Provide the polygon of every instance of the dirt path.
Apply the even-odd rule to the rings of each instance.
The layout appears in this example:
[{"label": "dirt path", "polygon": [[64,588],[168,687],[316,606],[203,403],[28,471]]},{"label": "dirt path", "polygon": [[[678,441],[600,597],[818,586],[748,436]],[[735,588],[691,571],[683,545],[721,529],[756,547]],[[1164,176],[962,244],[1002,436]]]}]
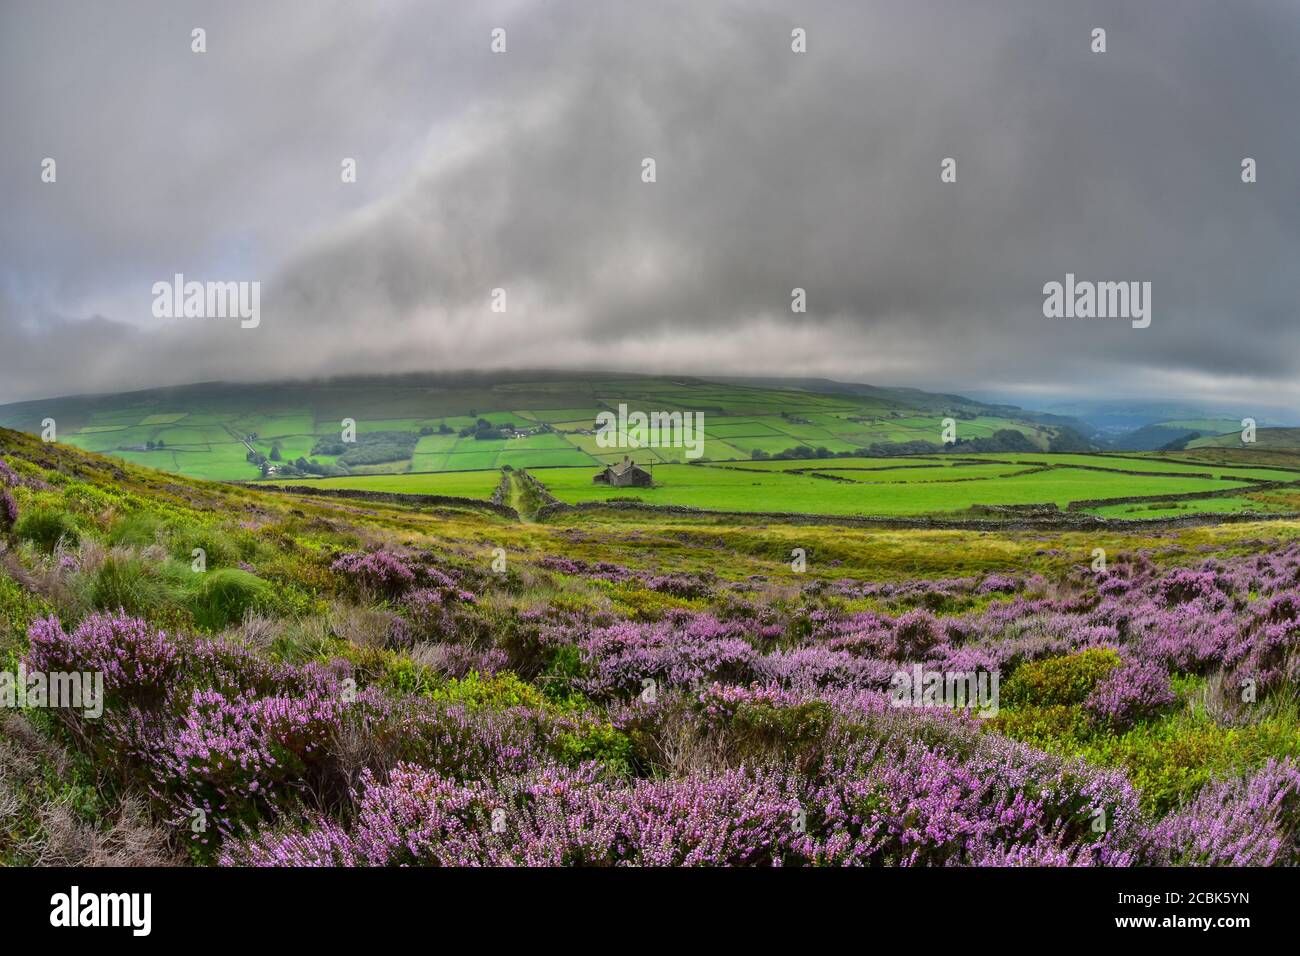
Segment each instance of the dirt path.
[{"label": "dirt path", "polygon": [[510,472],[510,490],[508,500],[504,503],[513,508],[520,516],[522,522],[529,523],[534,522],[538,504],[535,500],[535,496],[527,492],[518,472]]}]

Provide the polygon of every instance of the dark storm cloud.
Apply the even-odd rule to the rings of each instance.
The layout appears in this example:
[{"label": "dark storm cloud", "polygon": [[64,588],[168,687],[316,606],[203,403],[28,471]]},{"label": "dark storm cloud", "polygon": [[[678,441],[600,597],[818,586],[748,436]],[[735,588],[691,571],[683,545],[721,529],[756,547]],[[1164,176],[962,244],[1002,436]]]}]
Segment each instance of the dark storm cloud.
[{"label": "dark storm cloud", "polygon": [[[1056,391],[1276,402],[1296,397],[1300,132],[1293,96],[1300,83],[1300,10],[1287,3],[1144,2],[641,3],[548,1],[532,3],[6,3],[0,16],[0,112],[6,133],[0,164],[0,399],[217,378],[261,378],[322,372],[535,365],[797,375],[1034,395]],[[179,271],[194,279],[262,280],[262,325],[253,331],[226,320],[154,320],[149,287]],[[1044,319],[1041,288],[1071,271],[1081,279],[1151,281],[1152,327],[1135,331],[1124,321]],[[341,157],[358,158],[360,182],[339,183]],[[58,184],[39,183],[41,157],[59,159]],[[207,28],[209,53],[189,53],[191,27]],[[809,314],[790,314],[790,289],[807,289]],[[1259,183],[1240,182],[1241,157],[1259,160]],[[791,28],[808,30],[808,54],[790,53]],[[1089,52],[1091,28],[1107,28],[1108,53]],[[940,159],[957,158],[957,183],[939,183]],[[489,32],[507,28],[508,53],[489,53]],[[640,161],[655,158],[659,182],[640,182]],[[488,309],[495,287],[507,289],[507,313]]]}]

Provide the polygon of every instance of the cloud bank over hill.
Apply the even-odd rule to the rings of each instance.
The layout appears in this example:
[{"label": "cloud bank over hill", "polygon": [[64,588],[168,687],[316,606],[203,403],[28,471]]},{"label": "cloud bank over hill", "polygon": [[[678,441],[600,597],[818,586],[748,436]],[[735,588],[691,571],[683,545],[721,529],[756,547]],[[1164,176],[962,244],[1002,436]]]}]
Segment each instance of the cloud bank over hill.
[{"label": "cloud bank over hill", "polygon": [[[814,375],[949,391],[994,390],[1032,404],[1036,394],[1157,395],[1242,402],[1298,400],[1300,257],[1299,8],[1278,2],[1005,0],[981,4],[894,2],[455,2],[126,3],[16,2],[0,6],[0,209],[0,400],[217,379],[262,379],[338,372],[536,366],[743,374]],[[179,273],[200,281],[261,281],[261,322],[154,318],[152,285]],[[1044,318],[1042,286],[1066,278],[1150,281],[1153,322]],[[1241,182],[1242,157],[1258,160],[1258,183]],[[808,313],[790,313],[793,287],[807,290]],[[339,181],[343,158],[356,158],[357,183]],[[944,157],[957,159],[957,182],[939,181]],[[57,159],[57,182],[41,182],[42,158]],[[1107,52],[1089,50],[1093,28],[1107,29]],[[807,53],[792,53],[790,31],[807,30]],[[192,28],[206,30],[207,53],[191,52]],[[655,158],[657,182],[642,182],[643,158]],[[496,27],[506,29],[506,53],[489,49]],[[496,288],[508,295],[504,314],[490,309]]]}]

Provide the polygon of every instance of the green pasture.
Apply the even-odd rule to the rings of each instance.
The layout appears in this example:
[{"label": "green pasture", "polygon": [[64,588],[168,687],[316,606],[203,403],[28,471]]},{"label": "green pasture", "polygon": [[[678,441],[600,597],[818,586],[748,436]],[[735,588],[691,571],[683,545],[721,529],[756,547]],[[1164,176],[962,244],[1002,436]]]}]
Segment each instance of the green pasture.
[{"label": "green pasture", "polygon": [[572,503],[631,497],[649,504],[678,505],[724,511],[775,511],[869,516],[940,514],[964,511],[976,505],[1019,505],[1054,503],[1062,508],[1076,500],[1207,491],[1242,487],[1240,482],[1188,477],[1164,477],[1134,473],[1120,474],[1060,467],[1011,477],[990,475],[965,481],[888,481],[876,483],[834,481],[809,475],[667,464],[654,468],[655,488],[616,488],[591,483],[591,475],[579,469],[529,469],[559,500]]}]

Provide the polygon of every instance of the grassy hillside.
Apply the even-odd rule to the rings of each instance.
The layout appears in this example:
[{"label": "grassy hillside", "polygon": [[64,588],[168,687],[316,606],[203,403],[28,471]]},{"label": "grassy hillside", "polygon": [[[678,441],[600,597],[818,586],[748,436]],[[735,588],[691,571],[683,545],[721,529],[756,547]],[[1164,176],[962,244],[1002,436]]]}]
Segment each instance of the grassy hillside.
[{"label": "grassy hillside", "polygon": [[[1300,428],[1259,428],[1256,433],[1256,440],[1252,447],[1267,451],[1272,450],[1300,451]],[[1246,447],[1241,440],[1241,428],[1239,427],[1229,433],[1199,438],[1189,443],[1188,449],[1213,448],[1241,448]]]},{"label": "grassy hillside", "polygon": [[[105,396],[56,399],[0,407],[0,425],[39,433],[45,420],[54,420],[59,441],[149,467],[212,480],[254,480],[260,476],[263,456],[279,471],[304,458],[322,472],[351,475],[472,471],[504,467],[591,466],[621,459],[627,450],[599,447],[594,432],[597,415],[625,404],[633,411],[694,412],[705,416],[704,456],[714,460],[739,460],[800,447],[844,454],[882,443],[941,442],[942,419],[956,418],[958,440],[988,439],[1001,429],[1022,433],[1032,446],[1046,449],[1055,429],[1018,410],[907,390],[830,393],[682,378],[532,374],[524,375],[409,376],[250,386],[212,384]],[[683,462],[682,448],[639,448],[631,454],[645,462]],[[345,419],[355,421],[360,448],[338,445]],[[464,434],[482,420],[494,428]]]},{"label": "grassy hillside", "polygon": [[[0,713],[0,863],[683,865],[978,864],[1017,862],[1295,863],[1296,806],[1257,797],[1299,785],[1300,723],[1290,671],[1260,670],[1273,652],[1260,621],[1299,623],[1300,523],[1287,521],[1155,531],[957,533],[798,526],[704,515],[562,514],[549,523],[517,522],[474,506],[420,508],[376,500],[338,500],[183,479],[0,429],[0,671],[102,673],[104,713],[32,704]],[[990,711],[900,704],[889,695],[892,675],[925,666],[998,673],[1001,690]],[[807,482],[800,474],[666,465],[686,472]],[[1244,706],[1231,691],[1246,674],[1259,678],[1259,700]],[[989,475],[1005,464],[940,465],[944,479],[968,467]],[[1101,811],[1115,824],[1100,835],[1087,824]],[[972,822],[940,839],[940,819]],[[788,826],[793,807],[805,810],[806,828]],[[1240,839],[1205,840],[1229,825]],[[911,461],[906,477],[933,470]]]}]

